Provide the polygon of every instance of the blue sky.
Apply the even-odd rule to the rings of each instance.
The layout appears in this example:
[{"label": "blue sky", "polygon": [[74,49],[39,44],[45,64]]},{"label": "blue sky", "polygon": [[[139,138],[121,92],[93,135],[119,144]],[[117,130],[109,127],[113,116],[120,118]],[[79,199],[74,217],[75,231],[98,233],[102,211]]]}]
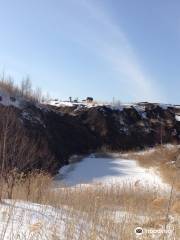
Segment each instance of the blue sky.
[{"label": "blue sky", "polygon": [[0,0],[0,71],[11,75],[17,83],[24,77],[29,75],[34,85],[39,86],[46,92],[47,91],[53,96],[66,100],[69,96],[83,98],[87,96],[93,96],[96,100],[111,101],[113,97],[124,102],[147,101],[154,101],[180,104],[179,90],[180,86],[180,0],[174,0],[110,0],[6,0]]}]

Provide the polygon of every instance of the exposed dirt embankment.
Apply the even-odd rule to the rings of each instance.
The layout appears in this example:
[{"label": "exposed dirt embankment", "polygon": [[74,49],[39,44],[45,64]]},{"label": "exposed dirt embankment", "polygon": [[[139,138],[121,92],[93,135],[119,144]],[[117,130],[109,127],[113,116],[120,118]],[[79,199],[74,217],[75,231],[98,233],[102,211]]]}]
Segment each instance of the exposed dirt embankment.
[{"label": "exposed dirt embankment", "polygon": [[[78,105],[73,107],[62,107],[44,106],[25,102],[19,106],[8,106],[0,105],[1,115],[0,114],[1,140],[1,147],[5,138],[8,147],[1,151],[1,157],[5,151],[7,166],[16,167],[21,170],[42,169],[47,170],[53,174],[57,172],[60,167],[68,163],[68,158],[74,154],[83,154],[104,148],[115,151],[142,148],[146,146],[153,146],[162,142],[180,142],[180,123],[177,119],[176,115],[178,114],[179,109],[172,106],[166,107],[156,104],[142,104],[123,107],[118,109],[114,109],[109,106],[100,106],[90,107]],[[27,162],[19,164],[17,160],[15,161],[13,156],[16,156],[17,150],[13,150],[13,141],[7,141],[5,128],[7,119],[13,119],[14,124],[7,126],[10,130],[8,130],[9,138],[14,138],[14,143],[17,149],[21,146],[21,152],[25,152],[23,157]],[[20,141],[19,139],[23,137],[26,140]],[[28,152],[31,148],[31,154]]]},{"label": "exposed dirt embankment", "polygon": [[144,103],[133,105],[123,106],[118,109],[113,108],[109,106],[105,106],[87,107],[83,106],[65,107],[61,107],[57,108],[58,111],[70,114],[76,118],[89,129],[96,137],[101,146],[113,150],[127,150],[137,148],[143,148],[146,146],[153,146],[157,144],[171,142],[179,142],[180,138],[180,123],[176,117],[178,113],[179,109],[171,105],[171,106],[162,105],[156,104]]}]

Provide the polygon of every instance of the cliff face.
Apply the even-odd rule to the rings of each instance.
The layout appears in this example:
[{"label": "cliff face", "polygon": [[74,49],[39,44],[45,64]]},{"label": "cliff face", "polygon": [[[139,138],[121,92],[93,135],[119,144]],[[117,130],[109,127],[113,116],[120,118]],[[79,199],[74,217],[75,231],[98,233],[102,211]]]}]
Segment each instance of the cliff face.
[{"label": "cliff face", "polygon": [[60,107],[59,111],[67,112],[69,108],[69,114],[73,115],[89,129],[96,137],[101,146],[105,146],[112,150],[121,150],[126,149],[142,148],[146,146],[153,146],[161,143],[176,142],[180,142],[180,121],[178,121],[178,116],[180,108],[170,105],[164,105],[145,103],[133,105],[125,105],[118,108],[113,108],[109,106],[100,106],[88,108],[88,107],[78,107],[73,108],[65,107]]},{"label": "cliff face", "polygon": [[[29,143],[36,145],[36,155],[33,155],[32,161],[29,161],[25,164],[19,164],[15,162],[11,165],[18,168],[23,171],[34,169],[41,169],[46,170],[53,174],[57,172],[60,167],[68,163],[68,158],[74,154],[84,154],[105,147],[111,150],[125,150],[129,149],[142,148],[146,146],[153,146],[160,143],[180,143],[180,123],[178,115],[180,112],[180,107],[162,105],[156,104],[144,103],[133,105],[120,106],[119,108],[114,108],[110,106],[97,106],[91,107],[83,105],[67,106],[59,106],[59,107],[40,105],[24,101],[19,104],[15,103],[6,104],[0,103],[0,108],[3,112],[0,115],[0,126],[4,126],[4,113],[13,112],[13,118],[16,123],[11,131],[11,136],[16,135],[16,128],[24,129],[21,133],[25,138],[28,144],[31,150],[35,147]],[[22,150],[28,154],[28,149]],[[13,162],[13,156],[8,161]]]}]

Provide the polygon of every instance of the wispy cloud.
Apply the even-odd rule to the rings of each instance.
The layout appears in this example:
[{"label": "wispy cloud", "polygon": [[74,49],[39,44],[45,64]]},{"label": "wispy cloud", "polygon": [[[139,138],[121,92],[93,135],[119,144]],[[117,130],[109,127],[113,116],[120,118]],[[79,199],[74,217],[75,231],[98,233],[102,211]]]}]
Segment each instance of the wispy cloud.
[{"label": "wispy cloud", "polygon": [[[158,89],[158,84],[149,76],[138,58],[132,45],[129,41],[127,36],[119,25],[115,24],[110,16],[111,15],[107,13],[107,9],[105,9],[101,6],[97,6],[96,2],[91,1],[83,1],[79,0],[78,4],[80,6],[90,19],[88,22],[88,28],[86,28],[86,24],[84,24],[84,36],[79,38],[79,41],[83,44],[85,44],[99,55],[102,59],[106,61],[111,69],[115,72],[116,76],[119,80],[119,85],[123,85],[124,89],[129,88],[128,90],[131,94],[135,100],[163,101],[164,99],[163,95]],[[83,22],[82,25],[83,28]]]}]

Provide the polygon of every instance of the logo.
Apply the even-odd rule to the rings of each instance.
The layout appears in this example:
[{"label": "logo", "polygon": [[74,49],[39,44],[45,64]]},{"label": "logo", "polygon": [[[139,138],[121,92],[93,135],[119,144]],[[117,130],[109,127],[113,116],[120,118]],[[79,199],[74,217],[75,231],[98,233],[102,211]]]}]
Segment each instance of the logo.
[{"label": "logo", "polygon": [[134,231],[136,235],[142,235],[143,233],[143,229],[141,227],[137,227],[137,229],[136,227]]},{"label": "logo", "polygon": [[149,235],[156,234],[160,236],[163,234],[167,234],[168,236],[172,236],[172,235],[174,231],[174,229],[145,229],[147,228],[143,229],[142,227],[136,227],[134,230],[134,234],[135,232],[136,236],[140,236],[144,233]]}]

